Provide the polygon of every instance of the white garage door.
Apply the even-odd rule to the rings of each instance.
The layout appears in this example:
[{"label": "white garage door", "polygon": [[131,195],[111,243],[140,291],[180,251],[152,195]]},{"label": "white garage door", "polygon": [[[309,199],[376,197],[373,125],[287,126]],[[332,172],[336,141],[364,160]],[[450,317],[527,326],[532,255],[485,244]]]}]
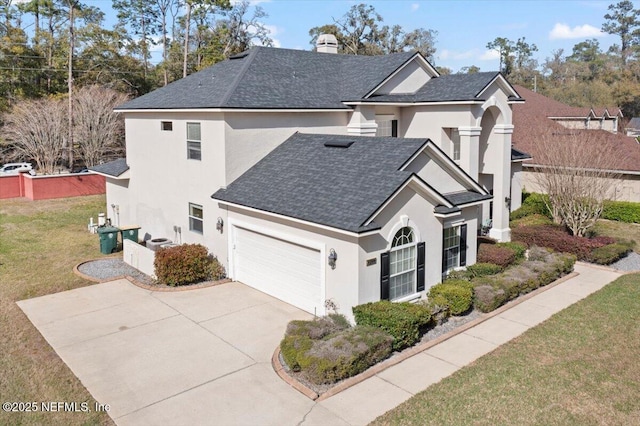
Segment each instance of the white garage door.
[{"label": "white garage door", "polygon": [[233,257],[234,279],[311,313],[321,314],[321,260],[320,251],[242,228],[235,227],[235,243],[233,249]]}]

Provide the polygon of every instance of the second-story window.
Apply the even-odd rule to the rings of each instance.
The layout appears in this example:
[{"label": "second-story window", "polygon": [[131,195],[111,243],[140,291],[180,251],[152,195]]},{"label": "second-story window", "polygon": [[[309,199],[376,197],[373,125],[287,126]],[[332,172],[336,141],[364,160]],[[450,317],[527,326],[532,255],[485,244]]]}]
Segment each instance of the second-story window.
[{"label": "second-story window", "polygon": [[200,123],[187,123],[187,159],[201,160],[201,132]]},{"label": "second-story window", "polygon": [[459,133],[457,129],[452,129],[451,135],[452,143],[452,157],[454,161],[459,162],[460,160],[460,138]]},{"label": "second-story window", "polygon": [[377,125],[376,136],[383,137],[398,137],[397,126],[398,121],[394,119],[392,115],[387,116],[376,116],[375,120]]}]

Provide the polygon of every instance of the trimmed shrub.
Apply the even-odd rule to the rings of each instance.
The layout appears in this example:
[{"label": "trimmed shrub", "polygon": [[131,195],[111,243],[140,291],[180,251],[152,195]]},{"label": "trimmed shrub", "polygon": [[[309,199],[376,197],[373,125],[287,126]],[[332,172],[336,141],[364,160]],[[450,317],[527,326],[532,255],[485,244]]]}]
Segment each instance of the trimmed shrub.
[{"label": "trimmed shrub", "polygon": [[474,287],[475,298],[474,303],[475,307],[482,312],[490,312],[496,309],[503,304],[504,304],[507,299],[504,290],[487,284],[480,284]]},{"label": "trimmed shrub", "polygon": [[361,326],[351,327],[346,319],[342,315],[333,314],[329,316],[309,321],[291,321],[288,325],[285,335],[280,345],[282,357],[286,363],[293,371],[300,372],[310,381],[316,384],[333,383],[340,380],[360,373],[372,365],[388,357],[392,350],[393,339],[389,334],[378,328]]},{"label": "trimmed shrub", "polygon": [[546,216],[538,214],[531,215],[516,219],[513,219],[510,223],[511,228],[522,226],[550,225],[554,224],[552,220]]},{"label": "trimmed shrub", "polygon": [[209,278],[211,271],[212,258],[209,256],[207,248],[199,244],[185,244],[173,247],[160,248],[155,255],[154,265],[155,273],[159,282],[172,286],[177,286],[190,284],[203,281]]},{"label": "trimmed shrub", "polygon": [[492,263],[477,263],[467,267],[467,271],[471,278],[481,277],[490,275],[494,275],[502,271],[504,269],[500,266]]},{"label": "trimmed shrub", "polygon": [[597,248],[592,251],[589,258],[589,261],[598,264],[604,265],[608,265],[613,263],[628,255],[631,250],[630,246],[626,244],[614,243]]},{"label": "trimmed shrub", "polygon": [[616,240],[608,237],[596,237],[591,239],[569,235],[561,226],[546,226],[523,226],[512,229],[512,239],[523,243],[529,246],[535,245],[550,248],[556,251],[575,254],[581,260],[585,260],[589,259],[590,254],[593,249],[609,244]]},{"label": "trimmed shrub", "polygon": [[516,261],[524,258],[527,249],[526,245],[523,244],[518,242],[503,242],[505,243],[501,243],[495,244],[499,247],[502,247],[507,248],[513,250],[515,257]]},{"label": "trimmed shrub", "polygon": [[429,308],[433,320],[436,324],[440,324],[444,322],[450,315],[450,311],[448,299],[439,294],[426,300],[419,302],[422,303]]},{"label": "trimmed shrub", "polygon": [[533,193],[523,193],[523,201],[521,207],[510,214],[510,220],[518,219],[536,214],[551,218],[551,214],[544,201],[548,200],[548,196],[543,194]]},{"label": "trimmed shrub", "polygon": [[601,218],[629,223],[640,223],[640,203],[616,201],[605,201]]},{"label": "trimmed shrub", "polygon": [[393,303],[389,301],[379,301],[356,306],[352,308],[357,325],[379,327],[388,333],[394,338],[393,345],[393,350],[400,350],[415,344],[419,339],[423,330],[431,321],[431,313],[428,307],[422,304],[402,303]]},{"label": "trimmed shrub", "polygon": [[539,247],[531,247],[528,261],[512,267],[501,273],[491,276],[479,277],[472,280],[475,294],[474,304],[477,309],[486,312],[493,310],[510,300],[543,286],[549,284],[572,270],[576,259],[574,255],[561,253],[553,253]]},{"label": "trimmed shrub", "polygon": [[515,252],[513,249],[495,244],[480,244],[477,256],[477,261],[480,263],[491,263],[499,266],[505,268],[514,262],[516,258]]},{"label": "trimmed shrub", "polygon": [[218,260],[216,256],[211,256],[211,262],[209,270],[209,279],[216,281],[226,278],[226,272],[224,267]]},{"label": "trimmed shrub", "polygon": [[452,280],[447,280],[442,283],[437,284],[429,288],[428,299],[431,299],[440,296],[445,299],[451,315],[460,315],[466,312],[471,308],[473,299],[473,287],[470,282],[462,280],[458,281]]},{"label": "trimmed shrub", "polygon": [[316,384],[334,383],[345,378],[359,374],[371,366],[383,360],[389,356],[392,350],[392,343],[393,339],[389,334],[378,328],[367,326],[357,326],[332,335],[326,339],[314,341],[310,349],[298,355],[297,360],[305,377],[310,381]]}]

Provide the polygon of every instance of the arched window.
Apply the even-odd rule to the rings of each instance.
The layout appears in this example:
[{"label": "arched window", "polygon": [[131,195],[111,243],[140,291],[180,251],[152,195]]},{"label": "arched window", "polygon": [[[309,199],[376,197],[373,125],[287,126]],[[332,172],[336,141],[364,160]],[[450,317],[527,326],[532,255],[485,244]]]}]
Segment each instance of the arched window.
[{"label": "arched window", "polygon": [[390,254],[390,269],[389,296],[390,300],[398,299],[416,292],[416,244],[413,230],[409,227],[402,227],[396,234],[393,239]]}]

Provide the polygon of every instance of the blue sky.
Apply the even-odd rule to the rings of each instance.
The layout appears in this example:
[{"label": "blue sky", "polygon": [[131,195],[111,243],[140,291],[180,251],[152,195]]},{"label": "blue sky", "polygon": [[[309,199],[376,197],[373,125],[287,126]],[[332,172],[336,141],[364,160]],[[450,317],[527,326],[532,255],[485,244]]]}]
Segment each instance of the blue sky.
[{"label": "blue sky", "polygon": [[[585,0],[581,1],[545,0],[530,1],[526,0],[497,1],[481,0],[388,0],[363,2],[373,5],[387,25],[400,24],[406,31],[421,27],[437,31],[435,64],[448,67],[456,71],[463,66],[476,65],[484,71],[498,70],[497,52],[488,52],[484,46],[497,37],[505,37],[514,41],[525,36],[527,42],[537,44],[539,51],[534,55],[541,63],[556,50],[563,49],[568,55],[575,44],[588,38],[597,38],[604,50],[619,41],[617,37],[599,32],[608,6],[615,1]],[[309,28],[330,23],[342,17],[351,6],[360,2],[344,0],[254,0],[252,4],[258,4],[270,15],[263,21],[271,31],[271,35],[278,47],[310,50]],[[95,0],[86,2],[98,6],[109,15],[111,0]],[[640,1],[634,1],[635,8],[640,8]]]}]

